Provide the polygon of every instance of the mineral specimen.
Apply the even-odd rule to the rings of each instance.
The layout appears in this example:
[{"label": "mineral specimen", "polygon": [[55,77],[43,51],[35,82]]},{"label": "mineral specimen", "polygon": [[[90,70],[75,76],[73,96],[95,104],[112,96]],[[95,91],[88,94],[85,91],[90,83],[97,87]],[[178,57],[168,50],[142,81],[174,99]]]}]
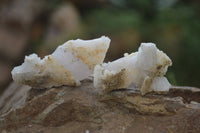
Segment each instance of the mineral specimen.
[{"label": "mineral specimen", "polygon": [[103,62],[106,53],[110,43],[110,38],[103,36],[101,38],[90,40],[79,40],[81,39],[67,41],[67,42],[60,46],[54,51],[52,55],[45,56],[42,60],[35,54],[30,55],[25,57],[25,61],[21,66],[15,67],[12,71],[12,76],[14,81],[18,83],[25,84],[35,88],[48,88],[54,86],[59,86],[66,85],[75,86],[80,85],[80,81],[92,75],[95,66]]},{"label": "mineral specimen", "polygon": [[105,93],[116,89],[128,88],[128,87],[133,84],[138,88],[140,88],[140,90],[143,95],[151,91],[162,92],[168,91],[170,86],[171,86],[167,79],[164,76],[167,71],[168,66],[169,66],[173,65],[170,59],[166,54],[161,51],[157,49],[156,45],[152,43],[142,43],[138,51],[129,55],[125,53],[125,57],[119,59],[112,62],[106,63],[101,64],[96,66],[94,70],[94,85],[95,87],[100,89],[104,89]]}]

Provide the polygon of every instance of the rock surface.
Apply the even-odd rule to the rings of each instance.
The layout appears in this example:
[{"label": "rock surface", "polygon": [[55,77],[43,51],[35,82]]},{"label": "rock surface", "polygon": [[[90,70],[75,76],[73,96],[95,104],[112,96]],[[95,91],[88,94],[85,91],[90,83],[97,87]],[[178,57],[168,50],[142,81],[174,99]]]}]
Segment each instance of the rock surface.
[{"label": "rock surface", "polygon": [[11,79],[11,73],[10,75],[11,67],[7,64],[9,63],[7,63],[0,61],[0,74],[1,72],[0,81],[0,95],[2,93],[3,89],[1,89],[7,86],[5,85],[8,85]]},{"label": "rock surface", "polygon": [[156,94],[150,93],[142,97],[139,92],[131,90],[118,90],[105,94],[100,90],[94,88],[91,80],[82,80],[82,86],[76,87],[69,87],[65,86],[58,88],[53,88],[44,90],[32,89],[27,86],[23,86],[12,83],[7,89],[1,97],[0,102],[0,132],[9,133],[52,133],[56,132],[63,133],[89,133],[87,132],[96,133],[147,133],[151,132],[156,133],[187,133],[185,132],[195,133],[200,132],[200,97],[200,91],[198,88],[182,87],[172,87],[168,94]]}]

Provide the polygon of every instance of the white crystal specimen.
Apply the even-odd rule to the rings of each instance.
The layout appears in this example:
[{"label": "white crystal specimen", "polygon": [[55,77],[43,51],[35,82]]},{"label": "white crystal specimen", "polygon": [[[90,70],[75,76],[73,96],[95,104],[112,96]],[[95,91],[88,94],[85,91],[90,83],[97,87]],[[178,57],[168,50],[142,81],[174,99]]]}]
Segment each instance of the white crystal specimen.
[{"label": "white crystal specimen", "polygon": [[97,88],[103,89],[107,92],[112,90],[124,88],[127,88],[132,84],[140,88],[141,92],[143,95],[151,91],[155,91],[159,92],[168,91],[170,86],[170,84],[167,79],[163,77],[167,71],[168,66],[169,66],[173,65],[170,59],[166,54],[161,51],[157,49],[156,45],[152,43],[142,43],[138,51],[129,55],[125,53],[125,57],[123,57],[119,59],[112,62],[106,63],[100,64],[102,65],[97,65],[94,70],[94,86]]},{"label": "white crystal specimen", "polygon": [[153,80],[153,81],[150,88],[151,91],[161,92],[165,92],[170,90],[168,89],[172,86],[171,85],[168,81],[166,77],[155,77]]},{"label": "white crystal specimen", "polygon": [[14,81],[18,83],[25,84],[31,86],[35,88],[49,88],[55,86],[59,86],[66,85],[75,86],[80,85],[80,81],[89,77],[93,73],[94,67],[98,64],[102,63],[105,57],[105,55],[109,47],[110,41],[109,37],[102,36],[101,38],[90,40],[79,40],[81,39],[67,41],[67,42],[60,46],[54,51],[52,55],[45,56],[45,58],[41,60],[36,54],[34,54],[25,57],[24,63],[20,66],[14,68],[11,73]]}]

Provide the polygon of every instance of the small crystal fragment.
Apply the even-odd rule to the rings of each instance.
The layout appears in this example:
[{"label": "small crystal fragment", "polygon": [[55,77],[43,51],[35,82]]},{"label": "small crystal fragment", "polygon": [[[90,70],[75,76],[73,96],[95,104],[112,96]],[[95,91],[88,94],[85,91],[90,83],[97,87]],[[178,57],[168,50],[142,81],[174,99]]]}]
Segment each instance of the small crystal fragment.
[{"label": "small crystal fragment", "polygon": [[127,88],[132,84],[140,88],[141,92],[143,95],[151,91],[156,91],[161,92],[168,91],[170,86],[171,86],[167,79],[163,77],[167,71],[168,66],[169,66],[173,65],[170,59],[166,54],[161,51],[157,49],[156,45],[152,43],[142,43],[138,51],[129,55],[125,53],[125,57],[123,57],[119,59],[112,62],[106,63],[101,64],[96,66],[94,70],[94,86],[97,88],[104,89],[104,91],[108,92],[116,89]]},{"label": "small crystal fragment", "polygon": [[110,43],[110,38],[103,36],[101,38],[90,40],[79,40],[81,39],[67,41],[67,42],[60,46],[54,51],[52,55],[45,56],[45,58],[41,60],[36,54],[34,54],[25,57],[25,61],[21,66],[15,67],[12,71],[12,76],[14,81],[18,83],[25,84],[31,86],[35,88],[49,88],[55,86],[59,86],[66,85],[75,86],[80,85],[80,81],[89,77],[93,73],[94,67],[98,64],[102,63],[104,59]]}]

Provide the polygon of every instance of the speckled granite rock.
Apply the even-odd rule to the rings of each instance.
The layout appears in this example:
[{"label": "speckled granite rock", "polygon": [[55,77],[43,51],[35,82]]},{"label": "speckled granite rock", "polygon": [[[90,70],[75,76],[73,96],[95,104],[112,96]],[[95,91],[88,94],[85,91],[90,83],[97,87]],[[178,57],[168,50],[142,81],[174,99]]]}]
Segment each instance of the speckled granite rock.
[{"label": "speckled granite rock", "polygon": [[142,133],[151,133],[149,132],[158,133],[187,133],[185,132],[195,133],[200,132],[200,91],[198,88],[180,87],[172,87],[168,94],[156,94],[150,93],[142,97],[138,91],[122,90],[113,91],[107,94],[102,93],[102,91],[98,90],[93,87],[92,81],[86,80],[82,82],[82,86],[76,87],[68,87],[64,86],[59,88],[54,88],[43,90],[32,89],[26,86],[17,85],[13,82],[0,98],[0,131],[6,133],[10,132],[13,133],[52,133],[56,132],[61,133],[83,133],[87,132],[96,133]]}]

